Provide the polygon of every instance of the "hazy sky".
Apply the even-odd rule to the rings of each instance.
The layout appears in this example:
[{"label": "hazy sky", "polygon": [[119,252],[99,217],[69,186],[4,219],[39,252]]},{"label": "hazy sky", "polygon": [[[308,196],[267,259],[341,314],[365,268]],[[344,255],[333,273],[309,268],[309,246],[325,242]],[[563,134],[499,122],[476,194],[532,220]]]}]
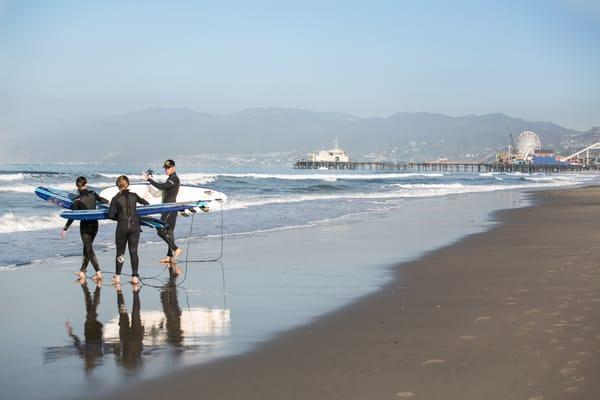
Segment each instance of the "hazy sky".
[{"label": "hazy sky", "polygon": [[498,112],[533,120],[549,120],[570,128],[584,130],[600,125],[600,7],[597,1],[375,1],[205,1],[68,1],[0,0],[0,84],[2,117],[17,127],[51,120],[55,122],[135,111],[149,107],[188,107],[198,111],[229,113],[252,107],[291,107],[322,111],[338,111],[363,116],[386,116],[399,111],[424,111],[458,115]]}]

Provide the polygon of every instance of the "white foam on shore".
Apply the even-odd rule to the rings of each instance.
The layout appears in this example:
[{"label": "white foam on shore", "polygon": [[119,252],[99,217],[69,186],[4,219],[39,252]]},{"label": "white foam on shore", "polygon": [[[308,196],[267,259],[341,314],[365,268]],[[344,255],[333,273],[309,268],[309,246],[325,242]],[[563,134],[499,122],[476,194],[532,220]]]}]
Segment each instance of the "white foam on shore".
[{"label": "white foam on shore", "polygon": [[301,195],[282,197],[268,197],[264,196],[242,199],[229,199],[222,209],[227,210],[241,209],[272,204],[283,204],[314,201],[353,200],[382,200],[442,196],[454,194],[474,193],[520,189],[535,189],[577,185],[582,183],[586,180],[560,179],[548,181],[542,180],[530,184],[497,185],[467,185],[459,183],[439,184],[399,184],[395,183],[387,186],[393,190],[371,193],[349,193],[331,194]]},{"label": "white foam on shore", "polygon": [[12,212],[8,212],[0,216],[0,233],[9,233],[16,232],[33,231],[47,229],[58,228],[64,225],[66,220],[60,217],[57,213],[47,216],[32,215],[24,216],[19,216]]}]

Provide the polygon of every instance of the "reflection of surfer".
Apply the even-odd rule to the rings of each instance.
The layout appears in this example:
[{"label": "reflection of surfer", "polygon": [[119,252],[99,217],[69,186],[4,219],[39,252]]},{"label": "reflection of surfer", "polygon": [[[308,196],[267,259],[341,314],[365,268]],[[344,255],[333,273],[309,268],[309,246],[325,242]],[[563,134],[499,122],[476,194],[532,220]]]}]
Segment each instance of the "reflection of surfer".
[{"label": "reflection of surfer", "polygon": [[100,285],[96,286],[93,297],[91,295],[86,283],[81,285],[83,290],[86,309],[86,318],[84,326],[84,331],[85,343],[82,343],[79,337],[73,333],[72,324],[68,321],[65,323],[68,335],[73,339],[74,345],[77,349],[79,354],[84,360],[86,373],[90,373],[98,364],[97,360],[101,360],[103,353],[103,325],[97,319],[97,308],[100,302]]},{"label": "reflection of surfer", "polygon": [[[168,177],[164,183],[155,182],[149,173],[144,173],[143,178],[156,188],[162,191],[162,203],[171,203],[176,202],[177,196],[179,191],[180,183],[179,179],[176,173],[175,162],[169,159],[164,162],[163,167]],[[167,257],[159,261],[165,263],[169,263],[176,260],[182,251],[175,243],[174,231],[177,217],[177,212],[170,212],[161,214],[161,219],[165,224],[165,228],[157,228],[158,235],[167,243],[168,247]]]},{"label": "reflection of surfer", "polygon": [[[83,244],[83,256],[82,265],[78,273],[79,279],[83,281],[86,276],[86,270],[89,262],[91,262],[96,272],[92,279],[97,281],[102,279],[102,274],[100,270],[99,264],[93,249],[93,242],[98,230],[98,221],[80,221],[80,233]],[[109,201],[101,197],[97,193],[87,189],[87,179],[81,176],[76,179],[76,184],[79,194],[73,201],[72,209],[77,210],[91,210],[96,209],[96,202],[107,204]],[[73,222],[73,219],[69,219],[61,231],[61,235],[64,239],[67,230]]]},{"label": "reflection of surfer", "polygon": [[181,328],[181,315],[182,313],[178,303],[176,280],[178,268],[175,264],[172,269],[169,270],[169,281],[165,284],[161,290],[160,297],[166,321],[167,341],[177,349],[182,347],[184,338],[182,329]]},{"label": "reflection of surfer", "polygon": [[143,347],[144,327],[142,324],[140,313],[140,302],[138,289],[133,291],[133,306],[130,320],[124,300],[123,294],[120,289],[120,285],[117,285],[117,301],[119,313],[119,324],[120,352],[117,353],[117,362],[121,364],[128,369],[133,370],[136,368],[141,360],[141,355]]}]

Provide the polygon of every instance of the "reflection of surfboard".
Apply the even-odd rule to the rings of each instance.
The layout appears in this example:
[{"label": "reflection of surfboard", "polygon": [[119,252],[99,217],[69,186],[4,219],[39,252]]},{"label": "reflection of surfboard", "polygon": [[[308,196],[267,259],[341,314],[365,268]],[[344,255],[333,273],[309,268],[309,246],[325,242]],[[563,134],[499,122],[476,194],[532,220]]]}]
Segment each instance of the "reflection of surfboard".
[{"label": "reflection of surfboard", "polygon": [[[136,213],[140,216],[142,216],[172,212],[183,211],[192,208],[202,208],[205,203],[203,202],[196,202],[192,203],[169,203],[137,206]],[[60,216],[66,219],[71,219],[85,221],[90,221],[104,219],[108,218],[109,209],[105,207],[94,210],[74,210],[64,211],[60,213]]]},{"label": "reflection of surfboard", "polygon": [[[176,201],[179,203],[198,202],[198,201],[205,202],[206,206],[201,210],[205,211],[212,211],[219,210],[223,202],[227,201],[227,196],[220,192],[205,188],[189,185],[180,185]],[[147,183],[136,183],[130,185],[128,189],[152,204],[162,204],[162,191]],[[110,200],[118,193],[118,188],[115,186],[104,189],[100,192],[100,196]]]}]

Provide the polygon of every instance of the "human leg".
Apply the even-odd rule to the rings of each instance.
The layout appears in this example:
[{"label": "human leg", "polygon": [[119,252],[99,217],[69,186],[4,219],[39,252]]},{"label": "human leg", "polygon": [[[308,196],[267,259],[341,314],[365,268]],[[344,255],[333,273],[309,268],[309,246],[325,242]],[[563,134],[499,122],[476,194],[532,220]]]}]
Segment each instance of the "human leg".
[{"label": "human leg", "polygon": [[117,227],[115,233],[116,254],[115,275],[114,279],[116,282],[120,282],[120,276],[124,262],[124,256],[125,248],[127,244],[127,226],[122,224],[117,224]]}]

